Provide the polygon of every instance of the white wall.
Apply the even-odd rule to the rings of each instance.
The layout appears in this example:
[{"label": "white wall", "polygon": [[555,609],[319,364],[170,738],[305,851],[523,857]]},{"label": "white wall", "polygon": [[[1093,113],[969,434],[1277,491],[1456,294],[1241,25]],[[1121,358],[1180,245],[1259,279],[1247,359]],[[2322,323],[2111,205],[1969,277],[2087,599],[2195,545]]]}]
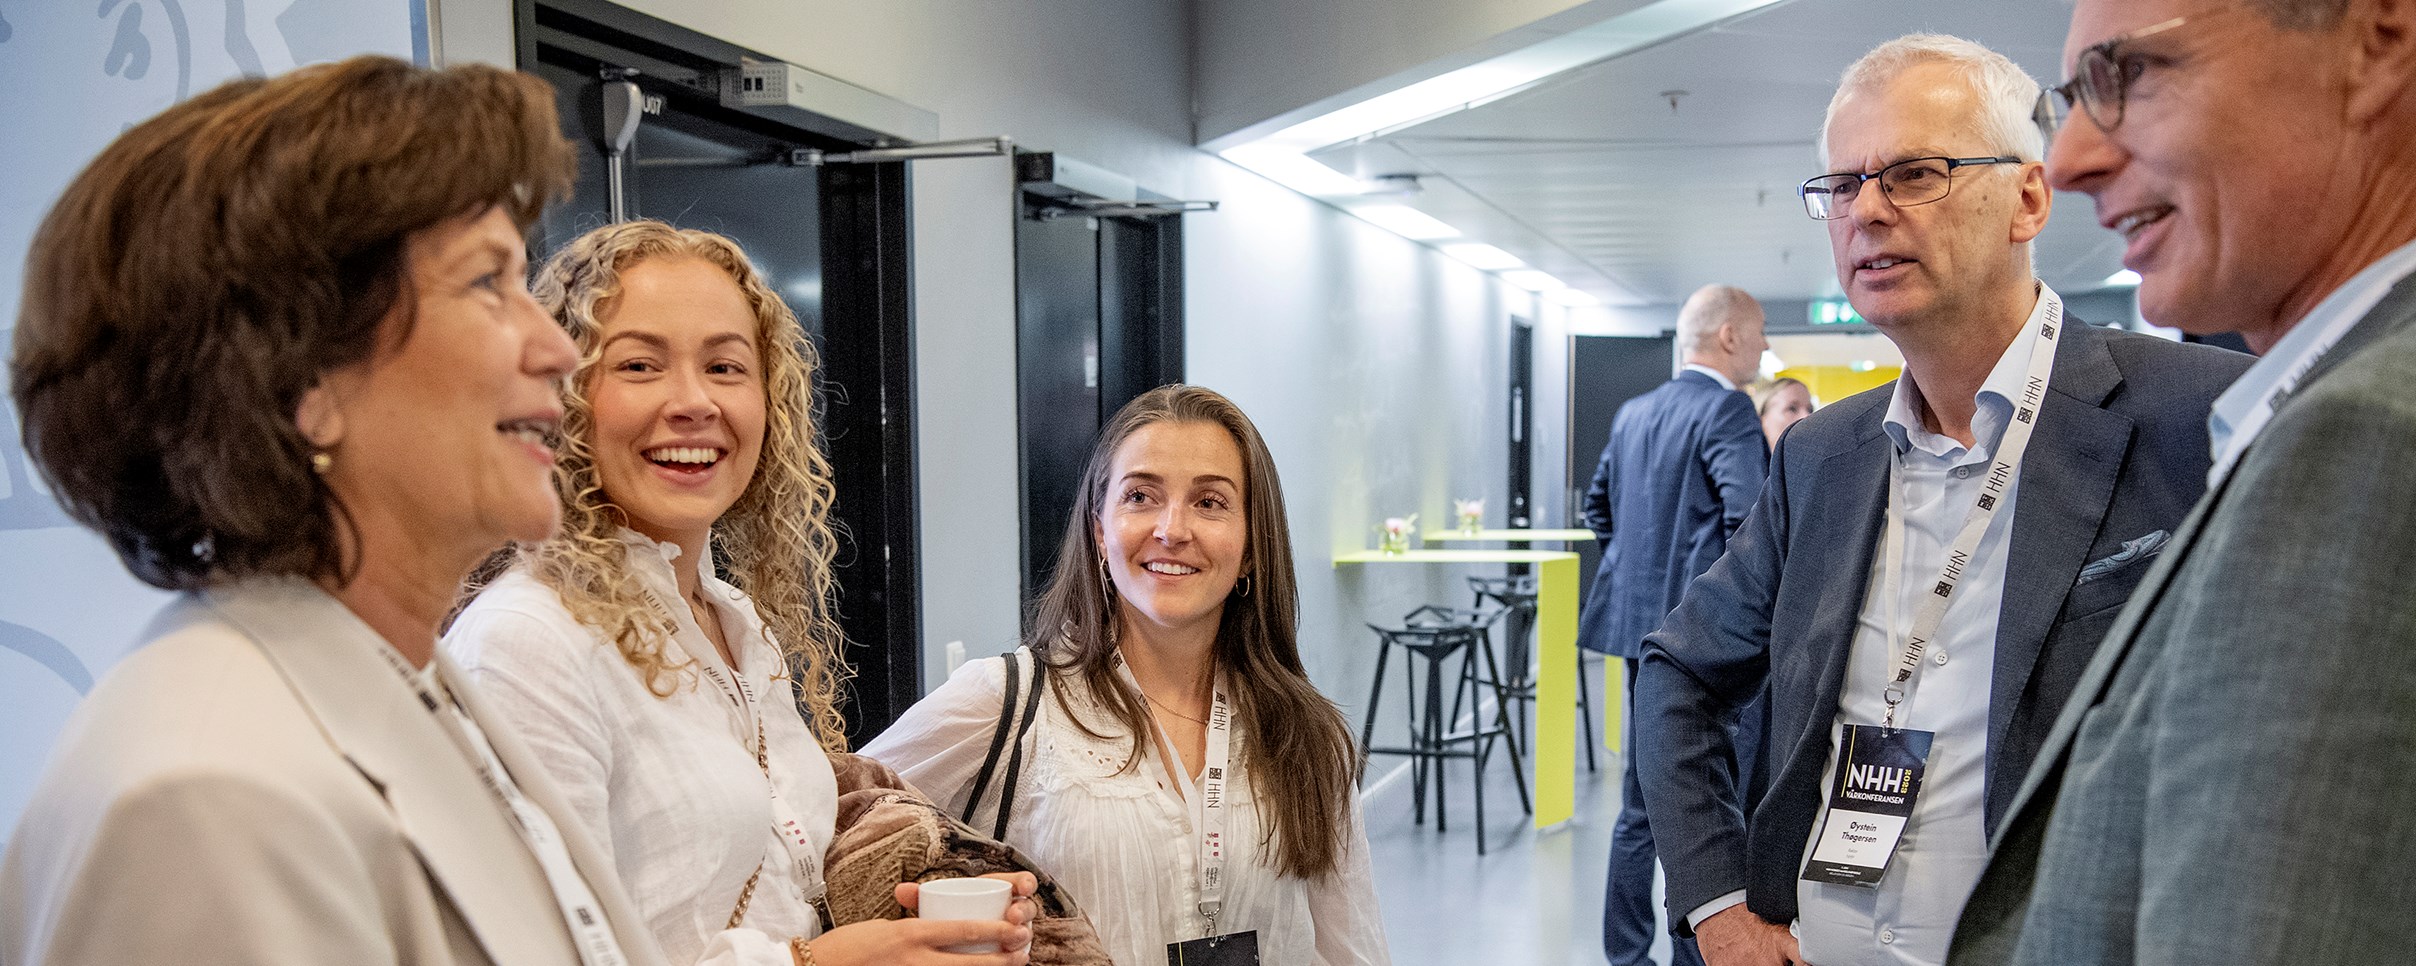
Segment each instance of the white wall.
[{"label": "white wall", "polygon": [[[1536,313],[1532,296],[1190,148],[1188,6],[1178,0],[1087,0],[1038,4],[946,0],[870,5],[814,0],[634,0],[637,8],[936,112],[943,137],[1007,134],[1029,148],[1059,150],[1134,178],[1174,197],[1220,199],[1222,210],[1186,218],[1189,378],[1232,395],[1263,427],[1285,476],[1302,586],[1308,661],[1318,682],[1349,707],[1364,700],[1371,645],[1361,619],[1393,619],[1420,601],[1466,602],[1458,570],[1335,570],[1333,551],[1367,546],[1381,517],[1416,512],[1430,525],[1448,515],[1451,497],[1485,494],[1495,509],[1504,505],[1507,316]],[[940,680],[945,643],[962,639],[973,657],[1010,647],[1018,631],[1018,511],[1014,439],[1012,187],[1002,161],[922,162],[915,171],[917,373],[926,686]],[[1538,451],[1539,497],[1553,498],[1561,456]],[[1546,315],[1538,346],[1561,343],[1556,312]],[[1553,404],[1537,434],[1557,446]],[[1547,388],[1560,380],[1548,369],[1537,378]]]},{"label": "white wall", "polygon": [[[7,145],[8,173],[0,179],[0,351],[11,343],[22,289],[21,267],[35,227],[74,175],[124,128],[240,73],[282,72],[303,63],[371,52],[413,56],[412,10],[404,0],[183,0],[178,4],[131,0],[97,17],[98,4],[39,2],[0,3],[0,89],[10,92],[0,120],[0,144]],[[100,538],[73,524],[55,506],[22,452],[12,406],[0,397],[0,846],[4,846],[66,717],[94,680],[122,658],[166,596],[130,578]]]}]

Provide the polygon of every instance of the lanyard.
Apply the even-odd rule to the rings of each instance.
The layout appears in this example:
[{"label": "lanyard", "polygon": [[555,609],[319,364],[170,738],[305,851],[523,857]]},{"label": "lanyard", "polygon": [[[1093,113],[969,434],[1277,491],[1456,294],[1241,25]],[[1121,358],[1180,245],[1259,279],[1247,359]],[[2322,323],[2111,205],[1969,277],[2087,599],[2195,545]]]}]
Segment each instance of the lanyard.
[{"label": "lanyard", "polygon": [[[732,669],[721,666],[718,654],[702,653],[674,632],[673,639],[729,703],[740,742],[750,751],[763,775],[767,789],[773,835],[787,853],[799,877],[804,878],[800,894],[820,912],[825,904],[820,855],[814,850],[807,827],[781,793],[769,770],[767,741],[763,717],[752,683]],[[738,927],[763,868],[759,866],[755,875],[748,880],[726,928]],[[671,607],[650,587],[647,598],[660,615],[678,625]]]},{"label": "lanyard", "polygon": [[557,826],[543,810],[525,797],[495,754],[482,729],[470,718],[440,680],[432,691],[433,673],[412,668],[388,646],[375,648],[414,691],[451,738],[471,760],[488,789],[506,805],[522,838],[538,861],[584,966],[622,966],[627,962],[595,895],[571,858]]},{"label": "lanyard", "polygon": [[[2013,485],[2043,403],[2052,370],[2063,317],[2061,299],[2042,287],[2039,311],[2033,317],[2039,339],[2033,346],[2023,393],[2003,433],[1980,491],[1948,553],[1942,570],[1930,593],[1922,598],[1908,633],[1898,637],[1894,619],[1889,620],[1892,658],[1890,676],[1882,695],[1886,705],[1883,727],[1892,729],[1898,707],[1905,699],[1947,609],[1951,596],[1963,581],[1992,520],[2003,507],[2004,496]],[[1901,605],[1900,581],[1907,546],[1903,532],[1903,454],[1891,452],[1889,505],[1887,513],[1888,607],[1892,616]]]},{"label": "lanyard", "polygon": [[[2209,472],[2207,490],[2211,492],[2218,488],[2236,466],[2249,444],[2271,420],[2277,407],[2357,324],[2372,307],[2370,303],[2362,307],[2349,306],[2334,316],[2288,372],[2261,393],[2254,407],[2244,414],[2238,426],[2234,428]],[[2385,291],[2377,289],[2371,302],[2378,302]]]},{"label": "lanyard", "polygon": [[[1207,935],[1217,935],[1216,924],[1222,908],[1226,882],[1224,875],[1226,860],[1224,835],[1231,734],[1231,712],[1229,698],[1221,680],[1212,685],[1203,770],[1190,801],[1196,851],[1200,913],[1207,922]],[[1125,683],[1148,699],[1119,655],[1115,667]],[[1163,728],[1158,726],[1158,738],[1180,778],[1179,761]]]}]

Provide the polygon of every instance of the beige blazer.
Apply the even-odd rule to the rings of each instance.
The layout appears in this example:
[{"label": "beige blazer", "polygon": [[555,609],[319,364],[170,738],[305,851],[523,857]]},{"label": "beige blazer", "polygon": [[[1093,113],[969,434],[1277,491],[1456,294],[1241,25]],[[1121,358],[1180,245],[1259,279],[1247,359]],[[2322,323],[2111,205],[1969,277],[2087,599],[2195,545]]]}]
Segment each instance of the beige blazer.
[{"label": "beige blazer", "polygon": [[[580,964],[540,866],[467,757],[376,650],[388,645],[340,603],[304,581],[265,579],[189,595],[156,618],[143,645],[107,676],[73,715],[0,864],[0,964],[277,963]],[[558,822],[571,854],[610,918],[631,966],[660,966],[662,959],[605,856],[571,821]],[[559,818],[570,814],[512,734],[483,711],[461,675],[439,656],[439,669],[528,798]]]}]

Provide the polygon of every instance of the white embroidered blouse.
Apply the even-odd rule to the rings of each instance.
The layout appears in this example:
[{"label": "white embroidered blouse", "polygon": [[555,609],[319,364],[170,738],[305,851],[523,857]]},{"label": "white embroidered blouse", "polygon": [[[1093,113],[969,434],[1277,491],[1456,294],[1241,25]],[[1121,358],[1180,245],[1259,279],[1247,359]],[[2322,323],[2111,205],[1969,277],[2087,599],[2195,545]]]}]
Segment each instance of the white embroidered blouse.
[{"label": "white embroidered blouse", "polygon": [[[714,576],[710,563],[678,561],[679,548],[624,531],[628,563],[663,601],[679,601],[673,566],[694,566],[761,712],[771,785],[754,757],[754,725],[697,668],[676,674],[677,688],[667,698],[655,695],[615,646],[572,617],[552,590],[519,568],[492,583],[457,619],[442,643],[455,662],[473,677],[486,705],[512,728],[547,771],[578,821],[609,854],[621,879],[671,964],[790,966],[789,936],[817,936],[820,921],[808,898],[821,882],[819,863],[833,836],[838,792],[830,762],[797,710],[785,663],[747,596]],[[813,868],[800,868],[774,835],[770,787],[775,787],[805,828]],[[720,667],[720,659],[686,607],[670,607],[681,652]],[[764,870],[739,929],[723,928],[758,863]]]},{"label": "white embroidered blouse", "polygon": [[[1089,915],[1118,966],[1155,966],[1166,962],[1167,943],[1203,937],[1192,815],[1182,791],[1168,786],[1168,771],[1156,761],[1155,742],[1145,742],[1138,767],[1123,768],[1133,746],[1116,720],[1079,689],[1068,689],[1085,721],[1108,739],[1085,734],[1053,698],[1045,700],[1024,745],[1025,768],[1016,788],[1007,839],[1053,875]],[[1238,723],[1233,732],[1228,800],[1226,893],[1217,932],[1256,930],[1264,963],[1374,966],[1390,963],[1369,865],[1367,840],[1355,791],[1344,853],[1334,874],[1315,881],[1280,875],[1266,866],[1248,764],[1250,737]],[[960,816],[991,744],[1004,700],[1005,662],[994,658],[968,662],[861,752],[888,764],[945,808]],[[1029,675],[1029,651],[1018,660]]]}]

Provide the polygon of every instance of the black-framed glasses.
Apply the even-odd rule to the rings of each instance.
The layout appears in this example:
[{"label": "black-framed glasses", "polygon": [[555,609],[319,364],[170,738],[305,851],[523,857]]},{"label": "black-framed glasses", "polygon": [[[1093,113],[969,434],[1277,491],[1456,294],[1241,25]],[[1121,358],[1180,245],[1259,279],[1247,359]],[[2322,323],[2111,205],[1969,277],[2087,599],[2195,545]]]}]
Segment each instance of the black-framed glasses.
[{"label": "black-framed glasses", "polygon": [[2011,155],[1963,158],[1923,157],[1898,161],[1870,174],[1846,172],[1817,176],[1804,181],[1799,190],[1808,214],[1814,219],[1827,220],[1844,216],[1850,211],[1865,182],[1877,181],[1886,199],[1895,207],[1902,208],[1932,203],[1948,196],[1954,169],[1970,166],[2023,163],[2023,159]]},{"label": "black-framed glasses", "polygon": [[[2060,127],[2064,114],[2076,109],[2084,113],[2103,131],[2110,133],[2122,123],[2129,87],[2144,73],[2148,62],[2134,57],[2126,62],[2121,48],[2144,38],[2169,31],[2191,21],[2208,19],[2212,14],[2177,17],[2114,37],[2084,49],[2075,60],[2073,75],[2064,84],[2042,91],[2035,118],[2050,135]],[[2061,98],[2061,111],[2053,98]]]}]

